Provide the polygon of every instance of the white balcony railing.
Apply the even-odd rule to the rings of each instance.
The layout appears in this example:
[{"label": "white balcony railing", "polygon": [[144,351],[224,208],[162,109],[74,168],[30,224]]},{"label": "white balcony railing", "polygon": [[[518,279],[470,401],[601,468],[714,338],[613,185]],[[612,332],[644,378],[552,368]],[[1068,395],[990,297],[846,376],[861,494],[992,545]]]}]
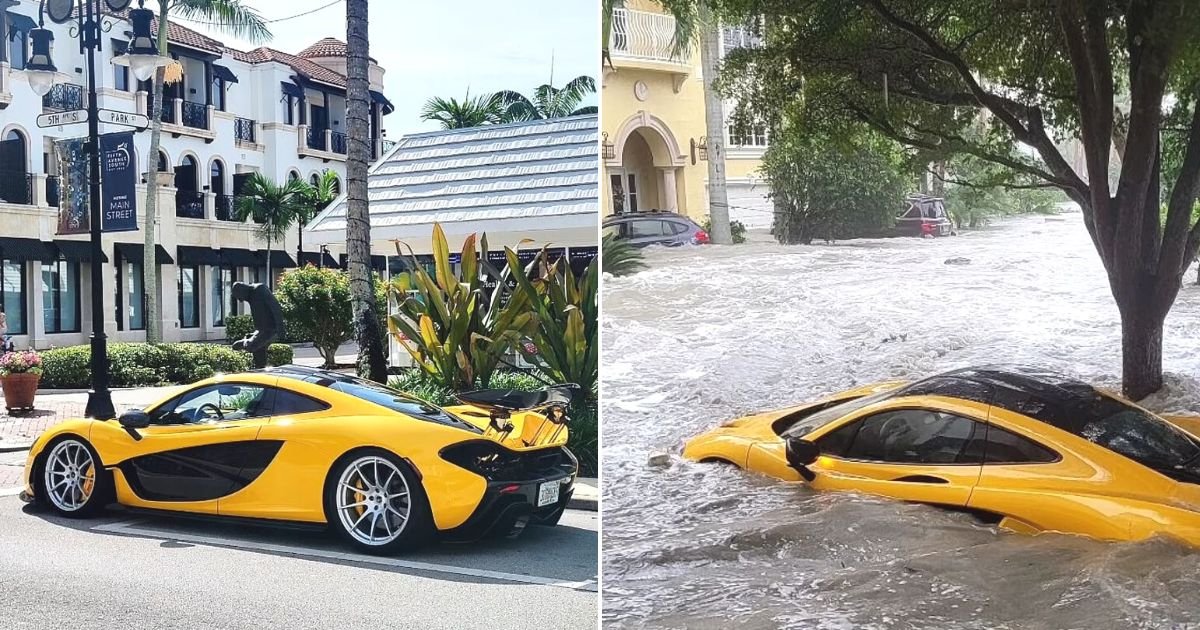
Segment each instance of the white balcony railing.
[{"label": "white balcony railing", "polygon": [[675,18],[671,15],[620,8],[613,9],[610,39],[610,52],[614,58],[619,57],[682,64],[687,62],[674,55]]}]

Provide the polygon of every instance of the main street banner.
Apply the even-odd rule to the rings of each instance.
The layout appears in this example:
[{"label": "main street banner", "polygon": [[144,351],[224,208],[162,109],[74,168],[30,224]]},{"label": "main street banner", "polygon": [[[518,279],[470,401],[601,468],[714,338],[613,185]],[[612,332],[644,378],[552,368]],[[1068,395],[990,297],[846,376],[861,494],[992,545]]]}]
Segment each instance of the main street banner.
[{"label": "main street banner", "polygon": [[100,136],[100,156],[102,179],[101,225],[104,232],[137,231],[135,187],[137,179],[136,166],[134,155],[133,132],[118,132]]}]

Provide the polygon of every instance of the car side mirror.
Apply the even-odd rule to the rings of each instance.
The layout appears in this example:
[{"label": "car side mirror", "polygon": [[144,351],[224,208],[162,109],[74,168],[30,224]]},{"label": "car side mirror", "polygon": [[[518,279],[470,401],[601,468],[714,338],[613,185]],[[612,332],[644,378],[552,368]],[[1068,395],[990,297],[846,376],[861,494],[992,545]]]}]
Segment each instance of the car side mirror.
[{"label": "car side mirror", "polygon": [[805,480],[810,482],[815,479],[815,474],[808,466],[816,461],[820,453],[819,447],[812,441],[800,438],[794,437],[788,439],[785,443],[785,454],[789,466],[796,470]]},{"label": "car side mirror", "polygon": [[122,427],[136,440],[141,440],[142,436],[137,430],[150,426],[150,416],[141,410],[130,410],[120,415],[118,420]]}]

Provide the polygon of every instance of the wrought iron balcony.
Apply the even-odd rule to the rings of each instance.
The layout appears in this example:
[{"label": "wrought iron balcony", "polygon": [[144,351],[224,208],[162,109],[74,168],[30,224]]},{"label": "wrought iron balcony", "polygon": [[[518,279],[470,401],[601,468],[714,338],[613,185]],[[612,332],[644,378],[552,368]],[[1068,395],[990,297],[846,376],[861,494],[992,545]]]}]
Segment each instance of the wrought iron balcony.
[{"label": "wrought iron balcony", "polygon": [[325,141],[325,130],[313,127],[307,127],[306,142],[308,148],[322,151],[326,150]]},{"label": "wrought iron balcony", "polygon": [[196,129],[209,129],[208,108],[206,104],[187,101],[182,101],[182,125],[188,127]]},{"label": "wrought iron balcony", "polygon": [[217,195],[215,201],[216,219],[223,221],[238,221],[235,214],[236,204],[236,198],[232,195]]},{"label": "wrought iron balcony", "polygon": [[239,117],[235,119],[235,140],[248,143],[256,143],[256,125],[255,121],[248,119]]},{"label": "wrought iron balcony", "polygon": [[204,196],[202,192],[198,191],[180,190],[176,192],[176,216],[184,218],[204,219]]},{"label": "wrought iron balcony", "polygon": [[0,171],[0,202],[21,205],[31,205],[33,201],[33,175],[22,171]]},{"label": "wrought iron balcony", "polygon": [[45,187],[47,205],[51,207],[58,207],[60,203],[60,199],[61,189],[59,176],[53,175],[46,176]]},{"label": "wrought iron balcony", "polygon": [[53,85],[50,91],[43,96],[43,108],[58,110],[75,110],[84,108],[84,89],[82,85],[62,83]]},{"label": "wrought iron balcony", "polygon": [[329,150],[335,153],[346,155],[348,153],[347,148],[347,136],[345,133],[337,132],[332,132],[330,138],[330,145]]}]

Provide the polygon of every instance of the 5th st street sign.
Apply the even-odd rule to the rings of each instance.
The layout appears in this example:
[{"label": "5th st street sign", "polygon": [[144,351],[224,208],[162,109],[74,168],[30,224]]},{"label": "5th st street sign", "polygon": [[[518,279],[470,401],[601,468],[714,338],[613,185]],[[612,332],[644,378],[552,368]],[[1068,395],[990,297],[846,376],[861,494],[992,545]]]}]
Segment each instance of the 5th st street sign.
[{"label": "5th st street sign", "polygon": [[36,120],[38,128],[43,128],[54,127],[85,122],[89,121],[88,111],[81,109],[39,115]]}]

